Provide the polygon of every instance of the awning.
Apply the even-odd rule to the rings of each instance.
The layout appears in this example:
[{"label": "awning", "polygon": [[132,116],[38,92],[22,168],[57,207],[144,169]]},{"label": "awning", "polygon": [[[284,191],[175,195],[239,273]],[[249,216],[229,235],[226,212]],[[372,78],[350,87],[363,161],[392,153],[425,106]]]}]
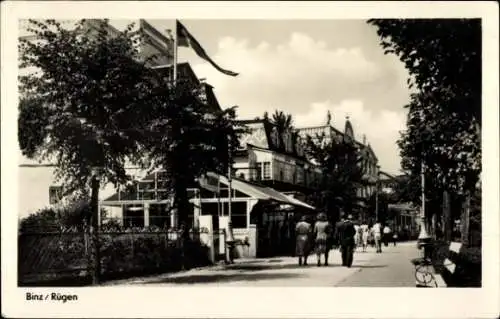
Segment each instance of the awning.
[{"label": "awning", "polygon": [[[256,199],[263,200],[270,200],[286,204],[308,208],[308,209],[315,210],[314,207],[303,202],[290,196],[284,194],[272,188],[258,185],[247,182],[237,178],[233,178],[231,182],[232,188],[245,194]],[[223,176],[211,172],[206,174],[212,178],[217,178],[223,184],[228,186],[229,182],[227,178]]]},{"label": "awning", "polygon": [[398,210],[403,211],[415,211],[418,209],[412,205],[408,203],[401,203],[399,204],[389,204],[388,207],[390,209]]},{"label": "awning", "polygon": [[312,206],[297,199],[290,195],[287,195],[287,196],[291,202],[292,201],[297,206],[302,206],[308,208],[312,210],[316,210],[316,208]]}]

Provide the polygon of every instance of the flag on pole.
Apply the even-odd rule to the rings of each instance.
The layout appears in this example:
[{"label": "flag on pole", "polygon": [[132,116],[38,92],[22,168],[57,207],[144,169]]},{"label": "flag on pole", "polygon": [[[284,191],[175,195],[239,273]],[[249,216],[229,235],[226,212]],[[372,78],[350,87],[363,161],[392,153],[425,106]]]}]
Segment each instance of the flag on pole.
[{"label": "flag on pole", "polygon": [[177,42],[177,46],[187,47],[191,47],[199,57],[205,60],[211,64],[219,71],[227,75],[233,76],[237,76],[239,74],[222,68],[215,63],[208,55],[199,43],[189,32],[186,28],[180,21],[176,20],[176,28]]}]

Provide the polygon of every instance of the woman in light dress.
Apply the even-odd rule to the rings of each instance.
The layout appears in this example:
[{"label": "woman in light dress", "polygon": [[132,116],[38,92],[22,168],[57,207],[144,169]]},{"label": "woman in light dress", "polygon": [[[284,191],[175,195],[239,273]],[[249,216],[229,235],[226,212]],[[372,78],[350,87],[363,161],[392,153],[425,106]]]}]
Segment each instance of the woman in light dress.
[{"label": "woman in light dress", "polygon": [[300,222],[298,222],[295,229],[296,237],[296,256],[298,256],[298,262],[299,266],[303,265],[307,265],[307,260],[309,252],[310,242],[309,244],[309,239],[312,229],[311,224],[308,223],[306,216],[302,216]]},{"label": "woman in light dress", "polygon": [[355,234],[354,238],[355,244],[355,249],[356,249],[360,246],[361,242],[360,231],[360,226],[357,224],[354,225],[355,230]]},{"label": "woman in light dress", "polygon": [[359,227],[361,228],[362,244],[363,252],[367,252],[366,251],[368,244],[368,239],[370,232],[370,230],[368,225],[366,222],[362,222],[364,223]]},{"label": "woman in light dress", "polygon": [[325,260],[324,265],[327,266],[328,264],[328,253],[330,249],[330,244],[332,232],[332,228],[330,224],[327,219],[326,214],[320,213],[317,218],[317,220],[314,226],[315,250],[317,257],[317,267],[321,266],[321,255],[325,255]]}]

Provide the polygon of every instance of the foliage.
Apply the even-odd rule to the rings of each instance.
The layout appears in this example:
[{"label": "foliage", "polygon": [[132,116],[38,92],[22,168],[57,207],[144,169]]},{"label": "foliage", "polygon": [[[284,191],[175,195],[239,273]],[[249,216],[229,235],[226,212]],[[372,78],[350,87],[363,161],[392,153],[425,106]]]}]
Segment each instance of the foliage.
[{"label": "foliage", "polygon": [[408,108],[407,129],[398,142],[402,157],[402,166],[410,175],[410,182],[413,186],[409,194],[413,202],[419,202],[418,186],[422,160],[425,164],[426,178],[426,197],[438,202],[443,190],[447,190],[457,194],[461,194],[476,188],[481,170],[481,145],[480,141],[481,123],[481,23],[479,19],[444,19],[434,20],[416,19],[394,20],[385,19],[381,20],[369,20],[369,24],[376,25],[385,53],[395,53],[405,65],[411,76],[408,80],[409,87],[416,89],[416,93],[412,94],[410,103],[404,107]]},{"label": "foliage", "polygon": [[[57,206],[43,208],[28,216],[20,220],[19,229],[22,232],[45,232],[65,230],[76,230],[83,231],[85,224],[89,224],[88,218],[90,215],[91,210],[90,201],[87,199],[75,199],[67,202],[67,203]],[[106,218],[106,210],[101,207],[101,215],[103,219]]]},{"label": "foliage", "polygon": [[330,139],[323,133],[317,134],[315,138],[308,136],[306,140],[306,154],[310,160],[317,163],[321,169],[323,178],[320,191],[316,192],[313,196],[316,203],[316,207],[321,208],[326,211],[329,216],[335,220],[338,220],[338,208],[343,208],[347,213],[351,213],[357,198],[356,191],[363,183],[363,170],[360,164],[363,159],[359,150],[356,145],[343,140]]},{"label": "foliage", "polygon": [[[182,265],[181,260],[181,250],[176,239],[169,239],[174,233],[161,230],[142,229],[132,232],[121,229],[102,233],[100,237],[100,250],[102,269],[102,275],[106,278],[127,277],[133,275],[144,275],[149,273],[181,270]],[[38,280],[49,274],[53,274],[64,268],[67,272],[74,270],[71,275],[73,279],[88,267],[88,260],[85,252],[88,251],[83,233],[74,231],[65,233],[37,234],[20,234],[19,239],[19,266],[21,282],[29,278],[30,273],[35,273]],[[193,235],[189,241],[188,256],[190,268],[209,265],[207,248]]]},{"label": "foliage", "polygon": [[125,31],[118,31],[112,28],[107,20],[99,20],[99,28],[89,28],[86,20],[79,21],[75,31],[65,30],[58,22],[51,20],[41,22],[30,20],[32,25],[30,29],[41,41],[36,42],[22,41],[20,47],[21,67],[33,67],[41,72],[20,77],[21,93],[19,124],[19,142],[23,154],[31,158],[54,160],[56,165],[55,176],[63,181],[66,193],[88,188],[94,168],[99,167],[98,177],[102,183],[126,184],[130,178],[124,169],[127,161],[151,168],[163,167],[167,172],[175,202],[174,206],[182,212],[181,218],[186,217],[188,208],[187,187],[201,174],[209,170],[226,172],[229,160],[228,136],[231,136],[231,153],[238,147],[237,131],[233,128],[236,109],[218,110],[204,104],[200,98],[200,89],[185,79],[179,79],[173,87],[172,82],[166,83],[164,74],[147,68],[149,59],[142,60],[138,48],[141,35],[131,31],[133,26],[129,25]]},{"label": "foliage", "polygon": [[145,101],[150,90],[149,71],[145,66],[145,62],[139,62],[137,45],[139,38],[131,31],[133,26],[129,25],[125,31],[110,35],[111,28],[107,20],[101,20],[99,29],[91,28],[86,20],[79,21],[75,30],[69,31],[55,20],[38,21],[30,20],[30,30],[39,41],[21,40],[20,47],[20,67],[35,70],[37,72],[19,76],[21,94],[19,124],[19,143],[23,154],[31,158],[53,161],[56,165],[55,174],[57,179],[61,180],[66,193],[88,189],[93,168],[99,167],[98,176],[103,183],[110,182],[116,184],[125,182],[128,178],[124,166],[127,158],[138,154],[140,140],[143,134],[141,127],[144,115]]},{"label": "foliage", "polygon": [[187,188],[193,185],[196,178],[209,171],[214,171],[222,174],[226,174],[230,161],[230,154],[234,153],[239,146],[239,136],[241,129],[235,122],[235,107],[224,110],[217,109],[205,104],[197,97],[196,90],[185,80],[179,78],[173,90],[160,85],[153,90],[150,97],[149,112],[151,119],[147,124],[148,138],[143,141],[143,148],[144,160],[149,167],[160,167],[164,169],[168,182],[168,187],[174,196],[174,208],[178,210],[181,223],[186,223],[189,209]]},{"label": "foliage", "polygon": [[[279,133],[281,134],[288,130],[292,130],[293,128],[293,121],[292,116],[293,115],[284,113],[283,111],[275,110],[275,111],[272,115],[270,122],[274,125],[275,125]],[[266,118],[267,116],[267,112],[266,112],[264,117]]]}]

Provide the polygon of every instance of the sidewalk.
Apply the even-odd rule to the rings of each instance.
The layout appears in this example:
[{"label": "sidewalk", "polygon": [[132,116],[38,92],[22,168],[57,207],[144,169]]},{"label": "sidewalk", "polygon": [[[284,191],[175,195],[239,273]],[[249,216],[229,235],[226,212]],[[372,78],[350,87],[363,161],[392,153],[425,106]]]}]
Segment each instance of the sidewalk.
[{"label": "sidewalk", "polygon": [[416,246],[416,242],[400,243],[395,247],[390,244],[388,247],[382,246],[382,254],[377,254],[371,261],[371,267],[366,267],[352,276],[348,277],[337,285],[339,287],[415,287],[415,271],[411,259],[419,257],[420,253]]},{"label": "sidewalk", "polygon": [[377,255],[371,246],[365,254],[359,250],[355,253],[353,266],[350,268],[342,267],[340,254],[339,250],[331,250],[329,258],[329,267],[316,267],[316,256],[310,256],[308,261],[309,265],[300,267],[297,264],[297,258],[283,257],[259,259],[237,259],[233,265],[218,265],[181,272],[102,283],[107,286],[113,285],[170,286],[188,285],[215,286],[245,286],[260,287],[264,286],[287,287],[305,287],[362,286],[406,286],[415,283],[410,261],[416,248],[414,243],[404,243],[396,247],[385,247],[384,253]]}]

